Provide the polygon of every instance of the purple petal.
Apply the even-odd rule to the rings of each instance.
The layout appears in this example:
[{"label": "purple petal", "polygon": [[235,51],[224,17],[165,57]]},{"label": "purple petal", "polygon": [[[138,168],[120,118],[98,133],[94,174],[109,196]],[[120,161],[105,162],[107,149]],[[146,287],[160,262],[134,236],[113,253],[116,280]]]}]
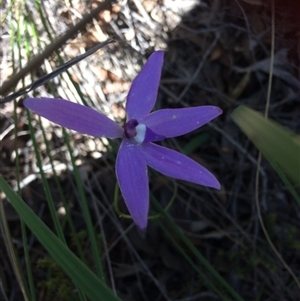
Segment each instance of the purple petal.
[{"label": "purple petal", "polygon": [[126,138],[122,142],[116,160],[116,173],[120,189],[128,209],[134,221],[139,228],[143,230],[147,227],[147,221],[149,206],[149,191],[147,169],[146,161],[140,151],[140,147]]},{"label": "purple petal", "polygon": [[182,135],[192,131],[198,128],[207,123],[222,113],[222,111],[220,108],[213,106],[200,106],[196,107],[177,109],[165,109],[156,111],[147,116],[143,122],[149,128],[156,133],[162,135],[166,137],[174,137]]},{"label": "purple petal", "polygon": [[134,80],[131,86],[127,99],[126,107],[126,111],[128,115],[128,119],[135,119],[140,120],[150,113],[153,108],[156,101],[159,85],[161,75],[161,71],[163,63],[164,51],[156,51],[151,55],[141,71]]},{"label": "purple petal", "polygon": [[205,186],[212,187],[220,190],[220,185],[217,179],[209,171],[199,164],[187,157],[173,150],[150,143],[146,143],[141,145],[142,152],[145,158],[148,165],[159,172],[167,176],[174,178],[191,182]]},{"label": "purple petal", "polygon": [[123,136],[123,128],[103,114],[88,107],[65,100],[52,98],[29,98],[24,101],[24,106],[45,118],[59,125],[75,131],[97,137],[104,136],[111,138],[118,138]]},{"label": "purple petal", "polygon": [[144,141],[142,142],[146,143],[147,142],[160,141],[164,140],[166,137],[162,135],[160,135],[152,131],[150,128],[146,127],[146,131]]}]

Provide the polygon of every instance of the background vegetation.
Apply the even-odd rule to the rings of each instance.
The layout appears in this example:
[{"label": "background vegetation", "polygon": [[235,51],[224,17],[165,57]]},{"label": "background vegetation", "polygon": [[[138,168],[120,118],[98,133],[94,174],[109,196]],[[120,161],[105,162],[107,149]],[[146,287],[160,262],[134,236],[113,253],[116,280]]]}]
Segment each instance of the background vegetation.
[{"label": "background vegetation", "polygon": [[[1,31],[0,64],[2,97],[29,84],[109,37],[114,37],[115,41],[46,84],[27,94],[32,97],[60,97],[91,106],[123,124],[125,116],[123,105],[131,82],[153,50],[162,49],[166,52],[157,108],[171,108],[204,105],[215,105],[223,108],[224,114],[208,125],[188,135],[163,141],[168,147],[181,151],[205,166],[215,174],[223,188],[219,191],[170,179],[150,170],[151,215],[159,213],[159,218],[151,219],[146,233],[139,231],[132,222],[115,211],[113,202],[117,200],[121,212],[127,213],[122,198],[115,194],[116,179],[113,166],[120,141],[96,139],[65,130],[25,110],[22,103],[26,95],[0,105],[0,216],[1,220],[0,253],[1,268],[0,299],[13,301],[26,300],[173,300],[299,300],[300,291],[299,276],[300,263],[299,196],[300,169],[299,164],[299,52],[299,6],[292,1],[216,0],[147,0],[103,1],[1,0]],[[168,211],[163,211],[173,197],[174,202]]]}]

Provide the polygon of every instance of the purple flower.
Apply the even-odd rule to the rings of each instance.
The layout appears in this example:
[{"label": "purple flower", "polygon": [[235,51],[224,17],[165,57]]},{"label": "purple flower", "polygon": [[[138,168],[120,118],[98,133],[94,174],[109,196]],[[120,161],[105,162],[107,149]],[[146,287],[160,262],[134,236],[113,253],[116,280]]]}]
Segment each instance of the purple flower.
[{"label": "purple flower", "polygon": [[220,108],[213,106],[203,106],[179,109],[164,109],[150,113],[156,102],[160,79],[164,53],[156,50],[149,58],[139,75],[134,79],[128,95],[126,106],[127,120],[124,126],[122,127],[101,113],[87,107],[63,99],[41,98],[29,98],[24,101],[24,106],[55,123],[78,132],[97,137],[104,136],[111,138],[123,138],[116,160],[116,174],[120,189],[128,209],[136,225],[141,229],[146,229],[149,204],[149,191],[147,169],[147,165],[167,176],[218,189],[220,185],[216,178],[206,169],[191,159],[173,150],[152,143],[166,138],[180,136],[196,129],[207,123],[222,113]]}]

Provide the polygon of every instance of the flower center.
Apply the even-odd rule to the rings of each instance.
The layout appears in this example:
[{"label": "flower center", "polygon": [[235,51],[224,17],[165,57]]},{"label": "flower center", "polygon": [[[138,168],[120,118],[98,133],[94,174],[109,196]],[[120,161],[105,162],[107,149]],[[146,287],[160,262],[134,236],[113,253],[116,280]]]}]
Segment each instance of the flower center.
[{"label": "flower center", "polygon": [[124,136],[130,139],[132,139],[136,142],[140,144],[144,142],[144,143],[148,142],[159,141],[163,140],[165,137],[161,135],[157,134],[150,129],[144,124],[140,123],[135,119],[131,119],[123,126],[124,130]]},{"label": "flower center", "polygon": [[136,130],[136,126],[138,125],[138,121],[136,119],[132,119],[130,120],[123,126],[124,130],[124,133],[125,137],[130,138],[131,138],[135,137],[137,133]]},{"label": "flower center", "polygon": [[141,143],[144,142],[145,137],[146,133],[146,126],[143,124],[139,124],[137,120],[135,119],[130,119],[124,126],[124,133],[125,137],[129,138],[133,138],[137,143]]}]

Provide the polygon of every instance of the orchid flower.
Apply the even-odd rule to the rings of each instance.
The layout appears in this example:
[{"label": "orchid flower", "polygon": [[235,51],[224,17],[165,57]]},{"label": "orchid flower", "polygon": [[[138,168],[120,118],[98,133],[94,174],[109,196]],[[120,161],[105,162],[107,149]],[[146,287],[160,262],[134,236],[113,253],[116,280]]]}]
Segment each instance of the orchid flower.
[{"label": "orchid flower", "polygon": [[142,230],[146,229],[149,206],[149,193],[147,165],[166,176],[214,188],[220,189],[220,185],[217,179],[209,171],[199,164],[186,156],[175,151],[158,145],[152,142],[161,141],[166,138],[179,136],[192,131],[207,123],[222,113],[220,108],[213,106],[202,106],[178,109],[163,109],[151,113],[156,101],[162,69],[164,55],[163,51],[156,51],[151,55],[141,71],[134,80],[128,95],[126,105],[127,121],[123,127],[96,110],[66,100],[53,98],[29,98],[24,101],[24,106],[45,118],[61,126],[96,137],[104,136],[110,138],[121,138],[122,142],[116,160],[116,173],[119,186],[129,212],[137,226]]}]

